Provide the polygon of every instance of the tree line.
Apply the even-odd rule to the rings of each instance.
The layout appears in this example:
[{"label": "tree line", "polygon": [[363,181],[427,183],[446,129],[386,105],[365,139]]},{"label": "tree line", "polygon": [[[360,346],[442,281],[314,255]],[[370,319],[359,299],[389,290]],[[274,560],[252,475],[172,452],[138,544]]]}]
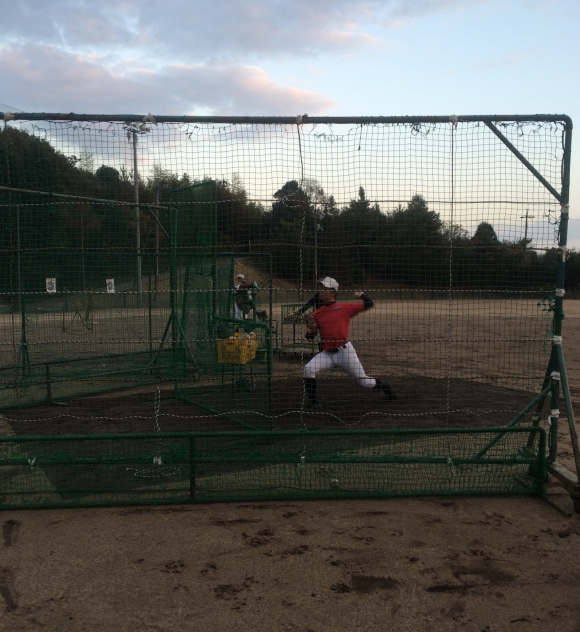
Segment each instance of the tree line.
[{"label": "tree line", "polygon": [[[251,200],[238,176],[234,175],[230,180],[215,180],[215,237],[218,250],[247,253],[271,251],[275,275],[295,282],[302,276],[304,283],[312,283],[315,268],[321,276],[332,275],[345,285],[374,284],[411,288],[446,288],[451,278],[455,288],[551,291],[554,285],[557,248],[536,251],[528,238],[515,241],[500,240],[490,222],[481,222],[472,236],[460,225],[447,225],[419,193],[393,209],[383,209],[368,199],[363,185],[350,203],[340,206],[315,180],[289,180],[273,194],[271,206]],[[0,133],[0,186],[11,190],[0,190],[0,287],[3,292],[14,292],[18,284],[23,291],[38,291],[47,276],[59,277],[60,288],[77,289],[102,282],[102,277],[133,278],[135,267],[136,219],[134,206],[118,204],[135,202],[135,187],[132,170],[102,165],[96,168],[91,154],[85,150],[78,156],[67,156],[53,148],[48,141],[6,126]],[[169,227],[169,191],[196,183],[186,174],[175,174],[157,165],[150,176],[139,180],[140,236],[144,275],[150,275],[154,269],[167,270],[169,263],[169,239],[159,225]],[[580,289],[580,253],[570,252],[566,269],[566,289]],[[53,194],[80,196],[93,200],[64,199]],[[41,191],[50,195],[27,193],[21,191]]]}]

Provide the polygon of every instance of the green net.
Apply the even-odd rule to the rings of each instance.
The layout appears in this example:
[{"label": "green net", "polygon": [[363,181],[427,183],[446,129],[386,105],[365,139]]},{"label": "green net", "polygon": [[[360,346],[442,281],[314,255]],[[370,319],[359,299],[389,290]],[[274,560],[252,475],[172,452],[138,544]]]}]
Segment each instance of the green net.
[{"label": "green net", "polygon": [[[2,508],[77,506],[319,498],[384,498],[406,495],[439,495],[542,494],[546,472],[544,431],[540,428],[517,428],[456,431],[380,431],[201,433],[162,434],[89,437],[0,439],[0,479],[2,483]],[[494,442],[481,457],[476,455]]]},{"label": "green net", "polygon": [[[544,411],[557,406],[557,388],[548,407],[544,393],[555,365],[550,343],[561,333],[563,289],[577,286],[578,253],[568,253],[568,277],[563,272],[566,237],[570,128],[565,117],[495,117],[307,120],[160,120],[154,125],[103,117],[98,120],[47,120],[39,115],[19,115],[0,130],[0,402],[2,435],[61,444],[59,437],[77,435],[65,454],[98,448],[91,458],[104,458],[133,444],[146,461],[157,456],[129,435],[182,433],[184,446],[201,432],[246,432],[242,469],[257,497],[281,497],[277,487],[285,452],[277,443],[268,466],[249,466],[264,438],[254,432],[319,432],[331,442],[338,431],[387,432],[406,428],[427,433],[407,436],[409,468],[396,461],[332,475],[351,484],[342,494],[391,493],[382,479],[397,481],[393,493],[470,493],[514,490],[524,478],[493,467],[472,479],[468,466],[459,468],[456,488],[441,479],[439,463],[426,461],[420,476],[414,458],[432,458],[433,428],[462,429],[461,441],[447,440],[450,459],[471,458],[468,433],[491,427],[547,425]],[[225,450],[212,448],[221,479],[213,481],[225,490],[238,470]],[[84,473],[81,484],[101,495],[99,476],[114,476],[106,466],[91,484]],[[200,481],[195,498],[220,499],[222,491],[204,492]],[[508,437],[526,451],[529,437],[516,432]],[[335,303],[321,299],[319,280],[324,279]],[[288,493],[308,498],[309,488],[303,485]],[[315,495],[321,490],[316,468],[311,471]],[[107,445],[98,438],[111,434],[120,438]],[[34,472],[58,466],[49,459]],[[318,450],[317,439],[308,439],[310,450]],[[111,503],[134,497],[112,495]],[[192,464],[183,457],[180,472]],[[536,490],[535,483],[517,489]]]},{"label": "green net", "polygon": [[[224,414],[243,425],[257,428],[270,426],[271,409],[270,380],[263,377],[272,375],[272,323],[267,311],[260,310],[259,287],[256,283],[248,284],[240,278],[234,284],[236,255],[217,252],[216,181],[208,181],[170,192],[171,238],[171,281],[172,309],[171,321],[174,359],[176,372],[175,392],[177,396],[211,412]],[[268,291],[271,305],[271,283],[260,291]]]}]

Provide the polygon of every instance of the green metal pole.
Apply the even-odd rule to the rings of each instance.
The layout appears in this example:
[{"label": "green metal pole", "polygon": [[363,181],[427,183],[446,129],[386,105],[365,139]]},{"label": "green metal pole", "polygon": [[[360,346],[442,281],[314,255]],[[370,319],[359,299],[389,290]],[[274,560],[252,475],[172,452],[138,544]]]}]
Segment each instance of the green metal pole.
[{"label": "green metal pole", "polygon": [[558,368],[564,391],[566,409],[577,476],[580,478],[580,451],[577,432],[574,420],[574,415],[569,390],[563,354],[561,333],[564,314],[563,307],[565,279],[565,267],[569,213],[569,198],[571,155],[572,120],[568,120],[565,127],[564,138],[564,148],[561,199],[562,197],[561,215],[559,231],[559,240],[560,254],[557,265],[556,293],[553,326],[553,343],[558,362]]},{"label": "green metal pole", "polygon": [[553,375],[551,382],[551,397],[550,402],[551,410],[549,418],[549,424],[550,424],[548,436],[549,462],[553,464],[557,459],[558,431],[559,407],[559,375]]},{"label": "green metal pole", "polygon": [[[549,383],[534,400],[527,405],[520,413],[505,426],[507,428],[511,428],[531,410],[537,405],[539,401],[543,402],[547,394],[551,390],[551,386]],[[473,457],[475,458],[480,458],[503,437],[503,434],[499,434],[491,440]]]},{"label": "green metal pole", "polygon": [[580,473],[580,455],[578,435],[576,426],[574,416],[570,393],[565,366],[563,352],[561,346],[557,346],[556,350],[560,367],[560,376],[567,414],[567,418],[570,432],[571,441],[576,469],[577,473]]},{"label": "green metal pole", "polygon": [[[448,123],[450,119],[449,115],[413,116],[368,116],[364,117],[342,116],[309,116],[305,114],[302,118],[302,124],[330,125],[335,124],[389,124],[438,123]],[[185,115],[171,116],[155,115],[156,123],[204,123],[256,125],[261,124],[296,125],[296,116],[201,116]],[[144,114],[96,114],[29,112],[15,112],[10,113],[14,120],[41,121],[82,121],[130,123],[142,123]],[[532,121],[545,122],[559,122],[570,119],[567,115],[559,114],[522,114],[464,115],[460,114],[456,117],[459,122],[478,122],[482,121],[501,122],[528,122]],[[4,112],[0,111],[0,120],[4,116]]]},{"label": "green metal pole", "polygon": [[[558,362],[554,346],[553,345],[550,353],[550,357],[542,386],[542,391],[547,393],[551,380],[551,375],[554,370],[557,370]],[[539,425],[541,413],[544,405],[545,397],[542,397],[538,402],[535,417],[533,421],[533,425]]]},{"label": "green metal pole", "polygon": [[562,195],[555,190],[552,186],[539,172],[496,127],[491,121],[487,120],[486,119],[485,124],[526,167],[552,194],[558,201],[562,202]]},{"label": "green metal pole", "polygon": [[557,260],[556,277],[556,292],[553,325],[553,332],[554,336],[561,336],[562,321],[564,317],[563,306],[565,279],[565,266],[569,213],[570,162],[571,154],[571,140],[572,124],[570,120],[566,125],[564,143],[563,172],[562,177],[561,208],[561,214],[559,230],[559,239],[560,255]]}]

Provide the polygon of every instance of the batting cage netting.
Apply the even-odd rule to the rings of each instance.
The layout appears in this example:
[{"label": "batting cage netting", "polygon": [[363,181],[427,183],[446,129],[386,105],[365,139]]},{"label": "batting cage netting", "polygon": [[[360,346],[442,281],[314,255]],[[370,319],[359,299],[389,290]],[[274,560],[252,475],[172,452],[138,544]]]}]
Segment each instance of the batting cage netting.
[{"label": "batting cage netting", "polygon": [[0,139],[0,507],[45,506],[284,498],[388,496],[407,494],[543,493],[546,471],[556,460],[559,398],[564,397],[577,466],[580,462],[561,347],[572,122],[565,116],[345,118],[171,117],[5,114]]}]

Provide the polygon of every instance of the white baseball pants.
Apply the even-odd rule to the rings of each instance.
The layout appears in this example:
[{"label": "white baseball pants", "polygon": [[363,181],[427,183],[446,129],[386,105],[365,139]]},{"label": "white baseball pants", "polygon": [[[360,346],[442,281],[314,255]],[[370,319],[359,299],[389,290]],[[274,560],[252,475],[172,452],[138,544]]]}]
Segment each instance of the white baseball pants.
[{"label": "white baseball pants", "polygon": [[339,367],[357,382],[362,387],[371,389],[374,388],[377,382],[374,378],[367,376],[358,358],[356,351],[351,343],[347,342],[345,345],[333,353],[326,351],[322,351],[312,358],[304,368],[303,378],[315,378],[317,373],[320,371],[328,370],[335,367]]},{"label": "white baseball pants", "polygon": [[243,320],[245,319],[245,315],[241,308],[236,304],[234,302],[234,318],[236,319]]}]

